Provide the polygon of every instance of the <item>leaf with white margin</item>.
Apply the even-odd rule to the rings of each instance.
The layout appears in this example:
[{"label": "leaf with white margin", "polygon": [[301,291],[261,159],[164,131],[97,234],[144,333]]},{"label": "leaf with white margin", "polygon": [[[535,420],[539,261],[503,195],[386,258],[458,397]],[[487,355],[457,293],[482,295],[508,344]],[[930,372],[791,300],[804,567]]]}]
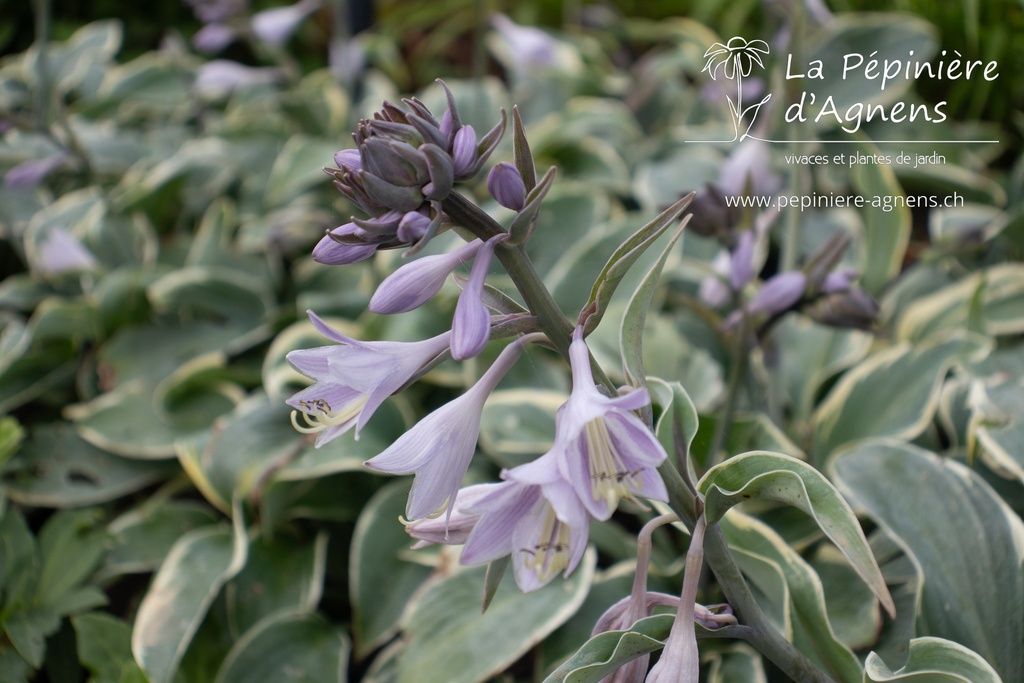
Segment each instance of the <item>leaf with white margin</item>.
[{"label": "leaf with white margin", "polygon": [[234,530],[221,526],[196,529],[182,536],[170,551],[140,605],[132,632],[131,647],[133,655],[153,683],[170,683],[174,678],[181,660],[223,584],[239,572],[246,562],[247,542],[240,509],[236,509]]},{"label": "leaf with white margin", "polygon": [[983,656],[1005,680],[1024,681],[1024,541],[1024,522],[979,475],[956,461],[896,440],[878,440],[861,444],[836,456],[832,466],[833,479],[855,508],[864,512],[891,536],[900,539],[920,566],[924,579],[918,623],[922,632],[956,641]]},{"label": "leaf with white margin", "polygon": [[910,681],[924,683],[1002,683],[1002,680],[990,664],[974,652],[955,642],[933,637],[923,637],[911,640],[909,659],[905,666],[894,672],[873,652],[869,654],[865,663],[865,680],[874,683],[887,683],[893,681]]},{"label": "leaf with white margin", "polygon": [[705,495],[705,513],[709,525],[718,522],[729,508],[745,500],[756,499],[783,502],[798,508],[813,518],[821,529],[846,557],[856,572],[872,591],[890,615],[895,614],[893,601],[856,516],[834,486],[819,472],[804,462],[780,453],[754,451],[733,457],[709,470],[698,484],[698,490]]}]

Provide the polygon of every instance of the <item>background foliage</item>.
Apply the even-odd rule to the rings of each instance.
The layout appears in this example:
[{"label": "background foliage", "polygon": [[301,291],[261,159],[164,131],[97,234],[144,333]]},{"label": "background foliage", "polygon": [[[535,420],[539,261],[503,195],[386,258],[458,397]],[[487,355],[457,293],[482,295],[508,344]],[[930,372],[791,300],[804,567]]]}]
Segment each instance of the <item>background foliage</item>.
[{"label": "background foliage", "polygon": [[[728,145],[686,145],[696,132],[726,130],[725,102],[708,97],[702,75],[704,49],[731,36],[801,32],[822,54],[838,54],[846,31],[866,29],[881,48],[892,36],[1001,63],[996,85],[976,81],[907,86],[907,97],[950,101],[944,136],[1002,144],[948,145],[946,165],[795,169],[771,155],[760,169],[796,192],[960,194],[965,207],[880,211],[826,210],[779,216],[755,253],[755,278],[737,295],[748,301],[773,274],[801,265],[837,231],[850,235],[842,264],[859,272],[859,282],[880,304],[866,330],[825,324],[838,322],[804,300],[761,328],[755,346],[738,354],[734,336],[722,331],[726,312],[698,297],[716,254],[736,238],[700,227],[707,215],[695,215],[681,246],[668,252],[644,327],[643,366],[660,416],[693,406],[692,457],[704,491],[736,484],[737,470],[714,470],[716,440],[733,456],[748,451],[782,453],[812,465],[863,519],[871,550],[896,605],[895,619],[885,614],[840,541],[821,530],[811,513],[768,499],[733,510],[721,527],[760,604],[773,624],[836,680],[908,680],[917,671],[936,671],[936,680],[1008,681],[1024,678],[1024,164],[1020,160],[1024,7],[1014,2],[835,1],[829,22],[792,23],[802,4],[690,2],[379,3],[373,24],[356,35],[325,6],[301,23],[282,49],[252,37],[203,56],[189,42],[201,25],[188,6],[158,2],[152,9],[104,3],[55,3],[45,22],[32,6],[4,0],[0,12],[0,681],[153,682],[599,680],[608,670],[586,669],[573,657],[606,607],[628,594],[636,557],[636,529],[653,512],[636,510],[593,526],[592,545],[579,570],[531,595],[504,581],[485,614],[480,611],[484,568],[461,569],[449,548],[409,551],[409,537],[397,522],[410,483],[372,475],[362,467],[424,414],[468,387],[499,349],[488,348],[482,361],[441,365],[407,391],[392,397],[356,440],[350,434],[319,449],[290,425],[285,399],[305,384],[283,359],[288,351],[323,343],[303,314],[309,308],[359,339],[421,339],[443,331],[458,289],[450,285],[425,308],[392,319],[365,310],[375,285],[399,262],[393,253],[375,262],[331,269],[308,254],[318,238],[352,213],[320,170],[381,101],[416,92],[435,112],[444,102],[435,78],[446,77],[468,121],[485,130],[500,108],[519,103],[539,169],[559,168],[545,201],[530,256],[563,310],[575,313],[612,250],[660,210],[708,182],[738,181]],[[551,446],[554,411],[570,389],[566,368],[551,353],[529,352],[488,402],[470,481],[492,481],[499,469],[528,461]],[[752,648],[737,640],[700,640],[706,681],[786,680]],[[592,350],[618,384],[627,380],[618,345],[630,297],[659,250],[644,256],[590,341]],[[510,37],[492,28],[491,13],[504,9],[521,26],[544,26],[549,61],[526,68]],[[688,537],[655,535],[651,588],[677,594]],[[673,622],[653,615],[629,636],[654,652]],[[501,221],[511,215],[492,201],[481,176],[463,188]],[[593,643],[577,657],[622,658],[625,639]],[[224,58],[262,71],[234,72],[233,80],[214,79]],[[865,154],[886,125],[870,125],[863,141]],[[753,226],[755,215],[732,216],[728,229]],[[713,581],[702,589],[700,602],[720,601]],[[512,159],[506,139],[494,160]]]}]

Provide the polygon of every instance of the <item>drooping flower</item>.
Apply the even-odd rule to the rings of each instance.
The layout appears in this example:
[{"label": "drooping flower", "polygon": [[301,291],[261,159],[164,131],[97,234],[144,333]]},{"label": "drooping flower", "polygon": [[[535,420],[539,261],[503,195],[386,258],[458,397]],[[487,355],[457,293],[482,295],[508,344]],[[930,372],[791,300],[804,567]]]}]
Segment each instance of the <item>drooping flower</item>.
[{"label": "drooping flower", "polygon": [[534,339],[531,334],[510,344],[474,385],[462,395],[426,416],[385,450],[365,463],[370,469],[395,475],[415,474],[406,509],[406,519],[415,520],[433,515],[446,506],[446,520],[450,521],[459,488],[476,448],[484,403],[491,392],[520,355],[523,344]]},{"label": "drooping flower", "polygon": [[593,379],[588,349],[582,337],[582,327],[577,327],[569,350],[573,384],[570,398],[559,410],[556,421],[555,451],[563,478],[572,483],[581,500],[591,515],[600,520],[608,519],[615,510],[621,498],[632,498],[637,495],[656,500],[668,501],[665,485],[655,468],[667,458],[666,452],[649,428],[632,412],[648,404],[650,400],[646,390],[637,390],[612,398],[600,392]]},{"label": "drooping flower", "polygon": [[405,530],[418,541],[412,548],[417,549],[434,544],[461,545],[465,543],[483,513],[472,510],[475,504],[492,492],[504,485],[500,483],[489,483],[469,486],[458,490],[450,517],[428,517],[405,523]]},{"label": "drooping flower", "polygon": [[[361,342],[344,335],[330,327],[310,310],[309,317],[319,333],[340,344],[290,352],[286,358],[299,372],[314,380],[314,384],[291,397],[287,403],[297,410],[291,414],[293,424],[300,432],[317,434],[316,446],[319,447],[354,427],[357,434],[384,400],[411,380],[428,364],[449,347],[450,331],[419,342]],[[301,412],[305,424],[298,424],[296,412]]]},{"label": "drooping flower", "polygon": [[36,270],[41,273],[54,275],[61,273],[88,270],[97,266],[97,261],[94,255],[73,235],[64,229],[59,227],[50,228],[45,237],[40,243],[38,257],[35,263]]},{"label": "drooping flower", "polygon": [[492,260],[496,244],[508,237],[507,233],[502,233],[489,239],[478,248],[468,280],[457,302],[452,324],[452,357],[458,361],[473,357],[480,353],[486,345],[490,335],[490,313],[482,298],[486,276]]},{"label": "drooping flower", "polygon": [[586,548],[590,518],[571,485],[563,479],[552,453],[531,463],[503,472],[506,481],[467,508],[481,515],[467,541],[460,560],[463,564],[478,564],[510,556],[517,584],[525,593],[544,586],[560,573],[567,577],[576,568]]},{"label": "drooping flower", "polygon": [[370,301],[369,310],[382,314],[392,314],[410,311],[420,306],[439,292],[449,274],[459,266],[475,256],[484,243],[478,239],[472,241],[449,253],[426,256],[401,266],[381,282]]},{"label": "drooping flower", "polygon": [[35,187],[44,181],[51,173],[65,165],[70,158],[70,154],[65,151],[60,151],[42,158],[29,160],[19,163],[8,170],[4,177],[4,184],[8,187],[14,189],[27,189]]}]

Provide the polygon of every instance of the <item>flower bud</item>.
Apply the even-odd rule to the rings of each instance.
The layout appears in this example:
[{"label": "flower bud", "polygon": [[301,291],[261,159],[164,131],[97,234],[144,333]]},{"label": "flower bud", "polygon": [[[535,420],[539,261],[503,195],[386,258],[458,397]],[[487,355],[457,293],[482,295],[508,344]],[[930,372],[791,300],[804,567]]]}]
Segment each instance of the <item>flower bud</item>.
[{"label": "flower bud", "polygon": [[735,250],[732,253],[730,268],[730,279],[733,289],[737,291],[741,289],[754,278],[755,274],[753,267],[755,240],[754,230],[746,230],[740,234]]},{"label": "flower bud", "polygon": [[807,284],[807,278],[805,274],[799,271],[787,271],[776,275],[766,281],[750,303],[748,309],[750,314],[765,313],[774,314],[788,309],[802,298]]},{"label": "flower bud", "polygon": [[476,356],[482,351],[490,337],[490,313],[482,298],[485,281],[497,242],[508,238],[505,232],[491,238],[480,246],[476,254],[469,278],[458,300],[452,324],[451,355],[454,360],[463,360]]},{"label": "flower bud", "polygon": [[412,211],[404,214],[397,227],[397,236],[400,241],[404,243],[413,243],[417,242],[425,235],[431,224],[431,220],[428,215],[419,211]]},{"label": "flower bud", "polygon": [[454,174],[456,178],[465,178],[470,174],[478,158],[476,133],[471,125],[464,125],[456,132],[453,143],[452,154]]},{"label": "flower bud", "polygon": [[365,260],[373,256],[378,247],[378,243],[369,243],[360,241],[360,228],[354,223],[347,223],[332,230],[320,240],[314,249],[312,254],[315,261],[328,265],[346,265]]},{"label": "flower bud", "polygon": [[344,149],[335,153],[334,160],[338,168],[345,169],[352,171],[357,171],[362,170],[362,163],[360,151],[356,149]]},{"label": "flower bud", "polygon": [[497,202],[506,208],[519,212],[526,204],[526,187],[518,170],[513,164],[506,162],[500,162],[494,166],[488,174],[487,185],[488,191]]}]

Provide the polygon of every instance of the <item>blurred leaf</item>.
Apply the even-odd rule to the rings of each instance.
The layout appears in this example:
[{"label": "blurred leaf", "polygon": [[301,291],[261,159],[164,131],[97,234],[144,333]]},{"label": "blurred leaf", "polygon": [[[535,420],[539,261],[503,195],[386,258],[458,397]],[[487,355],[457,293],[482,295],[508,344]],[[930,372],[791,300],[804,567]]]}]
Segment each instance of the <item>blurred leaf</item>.
[{"label": "blurred leaf", "polygon": [[522,594],[513,581],[502,582],[486,613],[480,613],[480,599],[486,567],[478,567],[459,572],[431,585],[416,603],[406,623],[407,648],[399,663],[397,682],[402,683],[466,683],[486,680],[504,670],[533,646],[574,615],[586,597],[593,579],[596,554],[590,549],[571,578],[564,580],[560,578],[532,593]]},{"label": "blurred leaf", "polygon": [[312,186],[327,183],[327,179],[321,168],[331,165],[337,144],[325,139],[313,138],[302,135],[294,135],[287,140],[271,167],[264,197],[264,207],[271,208],[281,206],[296,196]]},{"label": "blurred leaf", "polygon": [[183,656],[211,604],[225,582],[238,573],[245,562],[245,543],[239,543],[230,529],[217,527],[196,529],[180,537],[163,563],[139,607],[132,635],[131,646],[134,657],[154,683],[171,683]]},{"label": "blurred leaf", "polygon": [[971,386],[968,402],[971,412],[968,437],[968,444],[977,443],[982,457],[993,470],[1004,476],[1017,478],[1024,484],[1024,381],[1016,380],[993,385],[976,382]]},{"label": "blurred leaf", "polygon": [[[349,565],[349,588],[353,609],[353,633],[356,659],[361,660],[391,637],[401,626],[403,613],[415,594],[434,571],[429,567],[409,561],[405,557],[413,541],[399,521],[404,514],[408,487],[407,482],[399,480],[391,483],[379,491],[365,507],[358,519],[352,541]],[[476,596],[476,611],[479,612],[479,590]],[[454,673],[457,669],[445,669],[442,665],[441,670]]]},{"label": "blurred leaf", "polygon": [[1024,672],[1024,653],[1019,644],[1024,641],[1024,524],[978,475],[957,462],[942,458],[913,446],[893,441],[872,441],[855,446],[834,458],[834,480],[856,509],[864,511],[889,534],[900,539],[923,569],[924,581],[919,620],[926,633],[958,642],[975,651],[993,664],[1004,680],[1018,680]]},{"label": "blurred leaf", "polygon": [[37,604],[50,606],[60,614],[71,607],[71,595],[92,573],[105,553],[108,538],[105,526],[101,523],[101,515],[96,508],[56,512],[44,525],[39,534],[39,545],[41,560],[36,587]]},{"label": "blurred leaf", "polygon": [[[869,294],[877,294],[892,279],[899,274],[909,242],[911,227],[911,211],[905,204],[886,209],[866,203],[862,212],[864,227],[864,248],[860,273],[860,284]],[[866,198],[885,198],[902,197],[903,192],[890,166],[879,164],[858,164],[852,168],[851,179],[855,191]],[[877,154],[878,150],[873,144],[853,145],[856,153],[867,155]],[[874,89],[877,94],[878,89],[875,84]]]},{"label": "blurred leaf", "polygon": [[550,450],[554,437],[555,413],[569,396],[555,390],[525,389],[504,389],[493,392],[488,398],[482,414],[480,432],[480,448],[495,459],[500,466],[510,468],[530,461]]},{"label": "blurred leaf", "polygon": [[15,458],[7,463],[0,474],[11,500],[27,505],[55,508],[79,507],[108,502],[143,488],[175,472],[177,468],[160,463],[151,463],[124,459],[95,447],[81,439],[69,423],[54,423],[47,425],[38,425]]},{"label": "blurred leaf", "polygon": [[780,453],[752,452],[735,456],[709,470],[697,485],[698,490],[705,495],[705,515],[709,525],[714,524],[723,517],[729,508],[745,500],[773,500],[797,507],[816,520],[822,530],[850,562],[855,571],[868,586],[892,616],[894,609],[893,603],[880,571],[857,520],[849,506],[834,487],[823,475],[806,463]]},{"label": "blurred leaf", "polygon": [[968,329],[991,337],[1024,333],[1024,317],[1020,305],[1024,292],[1024,264],[1006,262],[974,273],[949,286],[922,296],[907,307],[899,319],[896,329],[898,338],[913,341],[920,341],[949,330]]},{"label": "blurred leaf", "polygon": [[257,623],[273,614],[284,613],[295,615],[301,611],[312,612],[320,600],[325,573],[327,538],[326,532],[322,532],[310,541],[287,537],[281,532],[271,539],[262,534],[250,542],[245,566],[227,585],[225,589],[230,626],[238,633],[245,633],[257,627]]},{"label": "blurred leaf", "polygon": [[927,681],[931,683],[1002,683],[1002,679],[988,663],[977,654],[957,643],[939,638],[923,637],[911,640],[909,660],[905,666],[894,672],[874,653],[870,653],[865,663],[865,680],[874,683],[905,680],[912,681]]},{"label": "blurred leaf", "polygon": [[742,681],[744,683],[767,683],[767,677],[764,668],[763,658],[758,652],[745,643],[738,643],[725,650],[715,654],[708,673],[708,683],[730,683]]},{"label": "blurred leaf", "polygon": [[133,660],[130,647],[131,627],[123,621],[105,613],[92,612],[71,617],[71,622],[74,628],[76,639],[77,655],[80,662],[91,674],[90,683],[122,683],[135,680],[132,675],[145,677]]},{"label": "blurred leaf", "polygon": [[[878,602],[874,597],[869,587],[859,580],[854,570],[836,548],[830,545],[820,545],[811,562],[811,566],[822,582],[830,622],[838,639],[853,650],[862,650],[875,644],[878,639],[878,632],[883,622]],[[899,615],[899,604],[895,608]]]},{"label": "blurred leaf", "polygon": [[317,615],[304,612],[292,613],[285,612],[273,615],[255,625],[242,636],[228,654],[215,679],[216,683],[294,682],[299,683],[344,683],[347,679],[346,673],[349,644],[344,632],[332,626]]},{"label": "blurred leaf", "polygon": [[841,377],[814,414],[815,430],[815,452],[822,463],[842,444],[874,437],[912,438],[920,434],[931,420],[939,399],[941,384],[949,367],[956,359],[979,355],[988,351],[985,340],[963,334],[930,344],[916,347],[903,343],[871,356]]},{"label": "blurred leaf", "polygon": [[0,417],[0,467],[3,467],[14,454],[18,452],[19,446],[24,438],[25,433],[17,419],[11,416]]}]

